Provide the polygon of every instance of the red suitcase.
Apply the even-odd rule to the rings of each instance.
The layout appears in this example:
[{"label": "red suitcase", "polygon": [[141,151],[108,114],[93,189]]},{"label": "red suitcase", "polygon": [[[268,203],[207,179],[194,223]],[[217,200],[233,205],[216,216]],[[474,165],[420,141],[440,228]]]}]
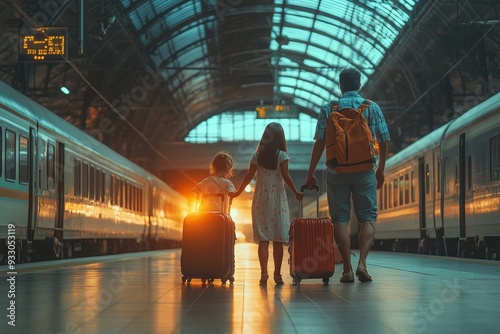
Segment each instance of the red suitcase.
[{"label": "red suitcase", "polygon": [[[333,226],[331,219],[327,217],[303,218],[303,204],[301,200],[299,203],[299,218],[294,219],[291,224],[290,230],[289,249],[290,257],[289,261],[290,265],[290,272],[294,284],[300,284],[301,279],[322,278],[324,284],[327,285],[331,276],[333,276],[335,268],[335,252]],[[319,217],[319,187],[316,185],[317,199],[317,214]],[[306,186],[301,186],[303,192]]]},{"label": "red suitcase", "polygon": [[[234,256],[235,234],[235,225],[230,215],[223,212],[202,211],[198,211],[188,214],[185,218],[183,224],[183,236],[181,254],[181,262],[182,282],[190,282],[192,278],[200,278],[204,284],[207,280],[209,284],[216,279],[221,279],[223,285],[228,279],[232,284],[234,281],[234,276],[235,260]],[[224,195],[220,194],[214,194],[213,196],[221,197],[224,202]]]}]

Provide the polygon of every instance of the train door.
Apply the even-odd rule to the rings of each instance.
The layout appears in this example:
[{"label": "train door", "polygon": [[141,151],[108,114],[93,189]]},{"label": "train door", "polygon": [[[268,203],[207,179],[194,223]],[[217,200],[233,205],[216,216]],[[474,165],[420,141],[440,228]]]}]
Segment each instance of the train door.
[{"label": "train door", "polygon": [[[57,146],[55,175],[56,181],[56,216],[54,233],[54,237],[58,239],[59,243],[55,242],[57,245],[62,247],[61,243],[63,239],[64,215],[64,185],[65,187],[64,178],[64,165],[64,144],[59,142],[58,141]],[[59,255],[56,251],[56,256]]]},{"label": "train door", "polygon": [[419,214],[420,234],[420,238],[423,239],[426,237],[426,187],[425,182],[426,184],[425,158],[421,157],[418,161],[418,169],[419,191]]},{"label": "train door", "polygon": [[38,140],[37,131],[34,127],[30,127],[29,138],[28,153],[29,179],[28,183],[29,191],[28,221],[27,228],[27,240],[32,243],[34,236],[34,231],[37,225],[38,201],[38,187],[40,182],[38,173],[39,169],[39,161]]},{"label": "train door", "polygon": [[466,160],[465,135],[465,133],[460,135],[459,142],[459,203],[459,219],[460,239],[465,239],[466,235],[465,203],[466,191],[466,184],[465,180],[466,176],[465,170]]}]

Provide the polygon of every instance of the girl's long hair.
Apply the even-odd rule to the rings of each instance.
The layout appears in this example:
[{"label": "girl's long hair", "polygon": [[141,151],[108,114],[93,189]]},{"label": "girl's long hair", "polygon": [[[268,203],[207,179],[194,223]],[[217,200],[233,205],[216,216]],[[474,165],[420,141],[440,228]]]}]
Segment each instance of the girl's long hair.
[{"label": "girl's long hair", "polygon": [[257,161],[259,165],[267,169],[275,170],[278,166],[277,159],[279,150],[287,152],[287,146],[285,138],[284,131],[282,127],[279,123],[274,122],[267,125],[258,146],[257,151]]}]

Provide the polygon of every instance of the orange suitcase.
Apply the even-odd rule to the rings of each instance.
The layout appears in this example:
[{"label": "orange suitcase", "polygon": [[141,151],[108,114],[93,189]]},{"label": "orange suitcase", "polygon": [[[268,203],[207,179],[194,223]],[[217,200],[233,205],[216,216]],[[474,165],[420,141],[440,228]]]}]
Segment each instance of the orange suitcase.
[{"label": "orange suitcase", "polygon": [[[300,284],[302,279],[322,278],[324,284],[327,285],[331,276],[333,276],[335,268],[335,248],[333,234],[333,225],[330,217],[303,218],[303,204],[301,200],[299,203],[299,217],[292,221],[289,234],[290,272],[294,284]],[[319,215],[319,187],[316,185],[317,199],[317,215]],[[303,192],[306,186],[301,186]]]}]

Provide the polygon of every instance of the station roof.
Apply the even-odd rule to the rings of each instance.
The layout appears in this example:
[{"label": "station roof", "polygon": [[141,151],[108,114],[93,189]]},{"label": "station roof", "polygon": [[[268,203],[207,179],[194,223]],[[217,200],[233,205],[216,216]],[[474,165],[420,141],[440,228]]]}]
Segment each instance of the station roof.
[{"label": "station roof", "polygon": [[[394,153],[500,90],[500,4],[494,1],[416,0],[355,0],[351,1],[249,0],[156,0],[14,1],[0,0],[0,78],[117,151],[150,170],[156,168],[159,155],[169,156],[176,153],[167,151],[173,142],[182,142],[191,129],[212,116],[229,111],[254,111],[257,105],[286,104],[315,118],[322,104],[339,96],[338,75],[343,68],[355,67],[363,74],[361,94],[380,103],[390,128]],[[42,26],[68,27],[68,55],[57,62],[19,62],[20,33],[27,29]],[[71,92],[65,96],[60,90],[62,85]]]}]

